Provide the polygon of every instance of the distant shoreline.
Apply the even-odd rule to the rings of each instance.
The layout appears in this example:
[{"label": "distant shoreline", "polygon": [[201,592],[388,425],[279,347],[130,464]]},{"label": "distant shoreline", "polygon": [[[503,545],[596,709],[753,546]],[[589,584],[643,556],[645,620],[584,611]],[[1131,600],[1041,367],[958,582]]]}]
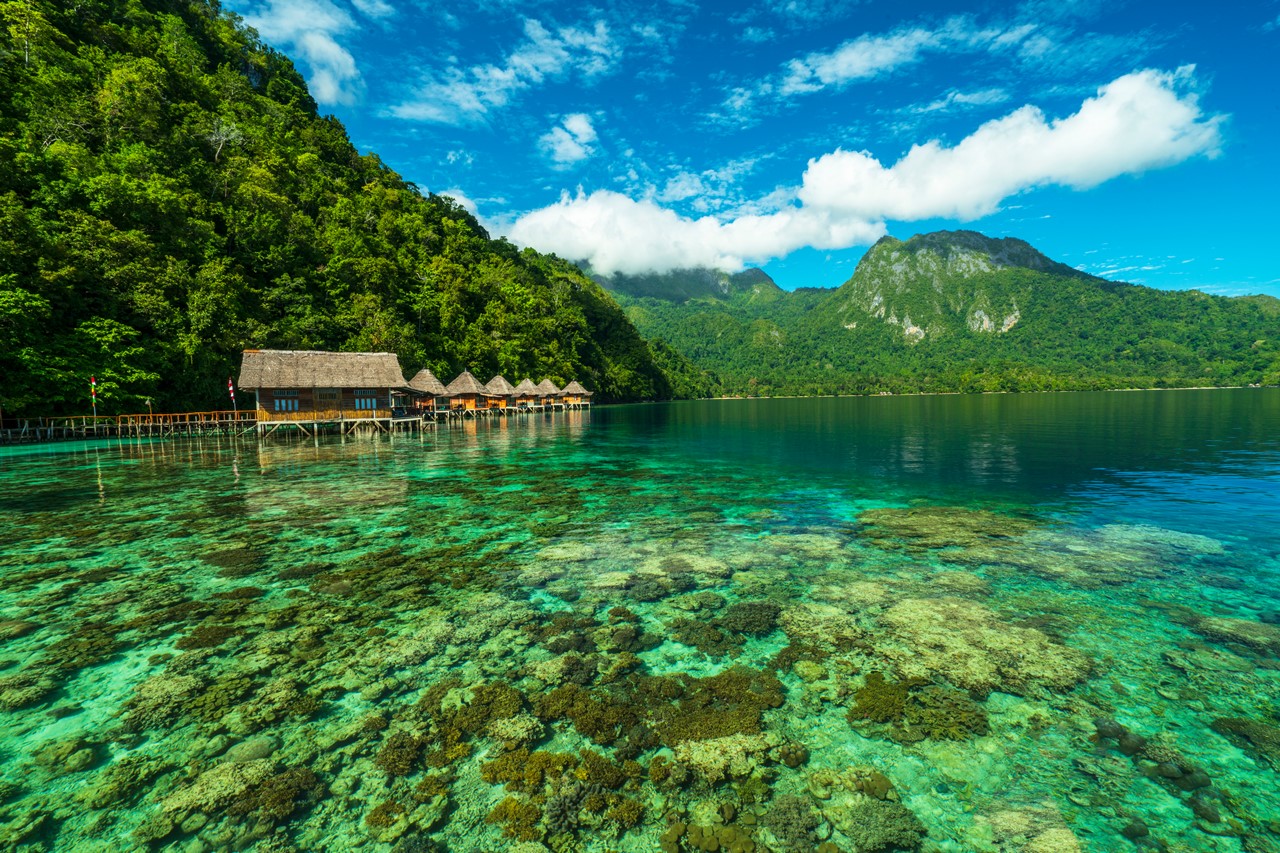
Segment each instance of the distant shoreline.
[{"label": "distant shoreline", "polygon": [[1244,385],[1242,386],[1193,386],[1170,388],[1155,387],[1141,388],[1071,389],[1032,391],[995,391],[973,392],[946,391],[926,392],[908,392],[904,393],[884,392],[869,394],[772,395],[764,396],[739,396],[733,395],[687,399],[715,401],[779,399],[819,399],[938,396],[973,396],[1090,393],[1110,393],[1155,391],[1168,392],[1199,390],[1257,390],[1280,387],[1275,385]]}]

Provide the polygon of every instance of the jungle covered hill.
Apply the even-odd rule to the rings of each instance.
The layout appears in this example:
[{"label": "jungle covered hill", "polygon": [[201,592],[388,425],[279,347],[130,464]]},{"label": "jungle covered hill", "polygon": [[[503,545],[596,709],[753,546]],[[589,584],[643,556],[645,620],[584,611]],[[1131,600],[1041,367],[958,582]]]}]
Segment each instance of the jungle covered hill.
[{"label": "jungle covered hill", "polygon": [[1022,240],[990,238],[969,230],[918,235],[906,241],[885,237],[864,256],[851,279],[838,288],[783,291],[759,269],[735,275],[690,269],[659,276],[597,277],[616,296],[643,335],[664,342],[709,374],[719,394],[780,395],[1074,390],[1280,384],[1280,300],[1266,296],[1226,298],[1193,291],[1164,291],[1096,278],[1050,259]]},{"label": "jungle covered hill", "polygon": [[484,376],[577,378],[606,400],[665,398],[703,393],[690,366],[670,348],[649,346],[607,293],[567,262],[490,238],[471,215],[447,198],[422,194],[372,155],[360,155],[337,119],[321,116],[296,68],[212,0],[9,0],[0,3],[0,299],[0,405],[6,415],[88,412],[90,375],[97,377],[101,413],[179,410],[229,407],[225,388],[244,348],[397,351],[407,376],[426,366],[445,378],[466,367]]}]

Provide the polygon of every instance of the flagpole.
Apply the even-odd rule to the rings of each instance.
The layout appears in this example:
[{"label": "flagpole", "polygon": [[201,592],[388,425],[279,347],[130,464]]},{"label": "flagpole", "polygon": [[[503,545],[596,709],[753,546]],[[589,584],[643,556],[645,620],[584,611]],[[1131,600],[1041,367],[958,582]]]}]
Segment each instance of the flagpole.
[{"label": "flagpole", "polygon": [[231,400],[233,404],[233,409],[236,421],[238,421],[238,405],[236,402],[234,386],[232,378],[228,377],[228,388]]},{"label": "flagpole", "polygon": [[97,416],[96,411],[96,377],[91,375],[91,395],[93,411],[93,415],[96,423]]}]

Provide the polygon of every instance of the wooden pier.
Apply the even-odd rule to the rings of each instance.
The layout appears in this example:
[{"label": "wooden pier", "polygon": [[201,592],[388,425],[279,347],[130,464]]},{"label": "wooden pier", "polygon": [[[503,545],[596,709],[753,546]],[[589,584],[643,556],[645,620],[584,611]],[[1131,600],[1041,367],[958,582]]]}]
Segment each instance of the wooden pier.
[{"label": "wooden pier", "polygon": [[257,420],[255,411],[238,410],[177,413],[149,413],[112,416],[73,416],[18,419],[17,424],[0,429],[0,443],[12,444],[34,442],[126,437],[133,438],[186,436],[241,435],[253,433]]},{"label": "wooden pier", "polygon": [[0,444],[14,444],[111,438],[153,438],[211,436],[218,435],[267,437],[282,431],[297,433],[310,437],[322,434],[394,433],[415,432],[442,424],[489,418],[516,418],[548,413],[590,409],[590,402],[479,408],[410,409],[402,413],[394,410],[301,412],[278,413],[259,410],[132,414],[113,416],[76,416],[18,419],[16,424],[0,428]]}]

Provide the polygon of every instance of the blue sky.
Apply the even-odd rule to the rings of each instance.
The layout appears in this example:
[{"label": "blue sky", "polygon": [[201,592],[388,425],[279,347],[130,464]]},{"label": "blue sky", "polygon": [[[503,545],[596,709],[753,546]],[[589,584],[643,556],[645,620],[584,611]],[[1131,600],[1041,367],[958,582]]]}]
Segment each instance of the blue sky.
[{"label": "blue sky", "polygon": [[354,141],[426,190],[456,196],[495,234],[610,271],[636,272],[694,266],[763,266],[783,287],[839,285],[874,239],[955,227],[1026,239],[1051,257],[1115,280],[1228,294],[1280,292],[1275,246],[1280,108],[1280,0],[1224,4],[1071,0],[957,4],[872,0],[774,0],[753,4],[621,0],[602,6],[548,2],[424,0],[234,0],[227,5],[298,63],[322,109],[343,119]]}]

